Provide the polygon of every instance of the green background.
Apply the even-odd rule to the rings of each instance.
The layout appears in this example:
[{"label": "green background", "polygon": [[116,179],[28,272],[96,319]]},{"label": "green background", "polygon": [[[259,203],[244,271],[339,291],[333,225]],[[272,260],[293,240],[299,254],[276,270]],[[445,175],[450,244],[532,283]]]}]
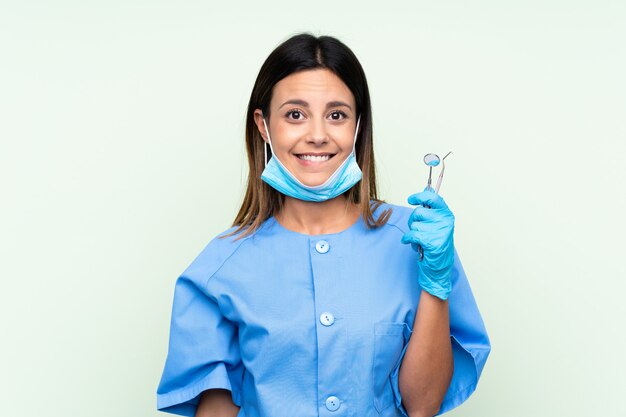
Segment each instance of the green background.
[{"label": "green background", "polygon": [[242,197],[247,165],[243,143],[245,109],[256,76],[264,59],[275,46],[300,30],[336,36],[352,48],[364,67],[372,93],[376,155],[382,198],[405,206],[407,195],[423,190],[428,173],[420,158],[429,151],[442,155],[452,149],[441,192],[456,216],[455,241],[494,346],[477,391],[466,403],[447,415],[471,417],[624,416],[624,323],[624,235],[626,131],[626,4],[622,1],[440,1],[334,2],[84,1],[1,1],[0,12],[0,312],[2,316],[0,399],[3,416],[157,417],[155,393],[166,355],[174,281],[214,235],[230,226]]}]

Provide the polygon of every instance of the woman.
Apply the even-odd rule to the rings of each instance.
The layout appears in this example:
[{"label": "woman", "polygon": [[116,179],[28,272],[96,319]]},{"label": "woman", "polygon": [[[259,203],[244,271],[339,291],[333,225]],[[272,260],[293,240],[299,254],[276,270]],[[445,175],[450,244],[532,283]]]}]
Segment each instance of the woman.
[{"label": "woman", "polygon": [[296,417],[330,415],[363,416],[432,416],[458,406],[474,391],[490,349],[487,334],[453,243],[454,217],[441,197],[429,189],[408,198],[414,209],[388,204],[377,198],[373,151],[371,109],[367,83],[362,67],[350,49],[334,37],[299,34],[279,45],[264,62],[255,84],[248,108],[246,132],[249,173],[246,196],[232,227],[212,240],[176,281],[168,357],[157,392],[159,410],[187,416]]}]

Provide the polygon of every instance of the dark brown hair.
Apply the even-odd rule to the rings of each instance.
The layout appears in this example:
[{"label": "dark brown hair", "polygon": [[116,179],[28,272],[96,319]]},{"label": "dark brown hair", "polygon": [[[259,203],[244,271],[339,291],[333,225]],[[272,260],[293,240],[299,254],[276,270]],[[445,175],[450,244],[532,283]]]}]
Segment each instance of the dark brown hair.
[{"label": "dark brown hair", "polygon": [[360,133],[356,141],[355,149],[357,162],[363,174],[361,181],[346,192],[347,201],[360,205],[361,212],[367,226],[371,228],[378,227],[386,223],[391,213],[391,208],[386,209],[374,220],[373,213],[385,200],[378,200],[375,173],[370,96],[365,74],[356,56],[345,44],[332,36],[321,36],[317,37],[307,33],[302,33],[290,37],[273,50],[261,67],[252,91],[248,106],[245,132],[249,171],[246,191],[242,205],[233,223],[238,228],[224,237],[243,232],[238,238],[251,234],[257,230],[264,221],[280,212],[284,202],[284,195],[270,186],[261,179],[261,174],[265,167],[264,152],[264,142],[254,121],[254,111],[259,108],[269,120],[273,87],[281,80],[291,74],[299,71],[324,68],[329,70],[338,76],[347,86],[355,97],[356,113],[361,115]]}]

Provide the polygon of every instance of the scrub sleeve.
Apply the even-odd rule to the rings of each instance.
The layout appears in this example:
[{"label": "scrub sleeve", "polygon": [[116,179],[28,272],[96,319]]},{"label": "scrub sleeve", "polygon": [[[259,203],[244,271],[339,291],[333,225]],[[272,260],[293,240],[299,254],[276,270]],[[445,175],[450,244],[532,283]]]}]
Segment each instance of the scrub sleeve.
[{"label": "scrub sleeve", "polygon": [[233,400],[236,405],[241,406],[241,393],[244,368],[241,359],[236,326],[222,315],[216,302],[208,296],[205,290],[208,279],[194,278],[193,271],[187,271],[176,282],[172,313],[168,355],[161,380],[157,392],[157,408],[162,411],[185,416],[194,416],[202,391],[212,388],[223,388],[231,391]]}]

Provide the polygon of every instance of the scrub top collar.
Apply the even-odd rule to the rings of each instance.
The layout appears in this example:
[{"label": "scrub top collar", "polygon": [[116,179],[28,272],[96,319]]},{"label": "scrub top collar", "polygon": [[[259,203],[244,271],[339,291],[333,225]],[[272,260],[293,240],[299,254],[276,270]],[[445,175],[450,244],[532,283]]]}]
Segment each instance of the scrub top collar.
[{"label": "scrub top collar", "polygon": [[308,234],[295,231],[291,230],[280,224],[276,218],[272,215],[266,222],[266,227],[269,229],[275,229],[283,233],[289,234],[306,238],[318,239],[322,238],[339,237],[342,235],[350,234],[358,230],[362,230],[365,226],[362,215],[359,215],[358,219],[351,225],[347,228],[341,231],[332,233],[318,234]]}]

